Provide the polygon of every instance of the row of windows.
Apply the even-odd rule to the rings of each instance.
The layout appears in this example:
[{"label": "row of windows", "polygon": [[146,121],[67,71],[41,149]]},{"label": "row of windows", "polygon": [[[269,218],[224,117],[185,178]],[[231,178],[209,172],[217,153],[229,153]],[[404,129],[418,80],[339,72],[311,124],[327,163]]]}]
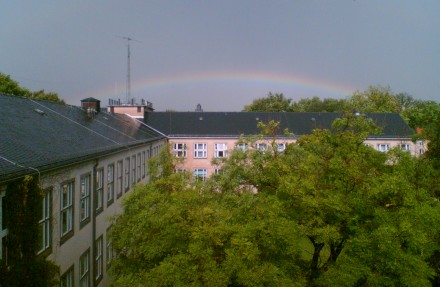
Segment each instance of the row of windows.
[{"label": "row of windows", "polygon": [[[390,150],[391,148],[390,144],[382,143],[380,143],[376,145],[376,150],[382,152],[386,152]],[[409,152],[411,151],[411,144],[405,143],[398,145],[398,148],[399,146],[401,150]],[[422,141],[417,141],[418,150],[418,154],[422,154],[425,152],[424,147],[424,142]],[[369,146],[371,145],[367,144],[365,145]]]},{"label": "row of windows", "polygon": [[[207,177],[207,169],[200,168],[196,168],[193,172],[193,176],[196,181],[205,181]],[[175,173],[179,173],[187,171],[185,170],[187,169],[178,168],[174,170]],[[214,169],[214,174],[221,174],[223,170],[219,169]]]},{"label": "row of windows", "polygon": [[[90,273],[90,264],[91,256],[90,247],[84,252],[82,253],[79,259],[78,266],[79,267],[78,278],[79,286],[85,287],[94,286],[91,282],[92,277]],[[104,247],[103,236],[101,235],[95,242],[95,254],[93,258],[94,270],[94,282],[97,284],[102,280],[104,272],[104,255],[103,251]],[[75,265],[73,264],[68,270],[61,275],[60,280],[60,287],[71,287],[75,286],[75,275],[74,271]],[[106,252],[106,265],[108,268],[113,258],[113,251],[111,241],[108,235],[109,233],[107,230],[106,246],[105,244]]]},{"label": "row of windows", "polygon": [[[195,143],[193,147],[193,152],[194,150],[193,157],[196,158],[207,158],[208,154],[207,143]],[[228,145],[225,143],[214,143],[214,158],[220,158],[227,157],[228,153]],[[186,158],[188,154],[188,146],[184,143],[175,143],[173,146],[173,153],[175,157],[181,157]],[[256,143],[256,149],[265,152],[267,149],[267,143]],[[277,143],[277,152],[283,152],[286,147],[286,143]],[[244,150],[248,149],[247,144],[241,143],[235,145],[235,147]]]}]

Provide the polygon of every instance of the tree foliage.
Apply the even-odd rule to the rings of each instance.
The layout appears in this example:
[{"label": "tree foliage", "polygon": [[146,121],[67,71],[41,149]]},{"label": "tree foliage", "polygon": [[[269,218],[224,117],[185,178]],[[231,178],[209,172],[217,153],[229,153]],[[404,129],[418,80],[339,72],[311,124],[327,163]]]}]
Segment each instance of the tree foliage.
[{"label": "tree foliage", "polygon": [[0,93],[9,95],[26,97],[41,100],[45,100],[63,103],[65,102],[55,93],[50,92],[48,93],[43,90],[35,91],[31,91],[26,88],[20,86],[18,82],[14,80],[8,75],[0,73]]},{"label": "tree foliage", "polygon": [[8,184],[6,192],[7,204],[7,212],[5,214],[4,222],[8,228],[9,232],[7,238],[7,249],[8,251],[7,262],[0,260],[0,286],[33,286],[38,287],[58,285],[58,267],[53,262],[49,261],[42,255],[38,255],[39,225],[38,221],[41,217],[42,201],[44,193],[38,183],[38,179],[27,175],[25,178]]},{"label": "tree foliage", "polygon": [[244,107],[243,111],[250,112],[277,112],[290,111],[291,99],[286,99],[282,93],[269,93],[267,97],[263,98],[255,99],[251,104]]},{"label": "tree foliage", "polygon": [[[124,204],[124,214],[114,219],[113,242],[118,254],[112,267],[118,286],[142,286],[146,284],[152,286],[429,286],[438,280],[439,269],[437,257],[440,251],[440,207],[433,188],[437,183],[435,169],[427,158],[416,158],[398,149],[385,154],[364,145],[363,141],[368,134],[377,134],[377,129],[370,119],[350,113],[334,122],[331,130],[315,130],[312,134],[301,137],[295,144],[289,144],[284,152],[279,152],[271,131],[278,128],[276,123],[259,124],[263,134],[259,137],[240,140],[248,145],[248,150],[234,149],[222,165],[223,174],[214,176],[205,183],[195,183],[186,175],[169,173],[157,178],[152,184],[137,189]],[[261,152],[255,145],[257,140],[267,142],[267,149]]]}]

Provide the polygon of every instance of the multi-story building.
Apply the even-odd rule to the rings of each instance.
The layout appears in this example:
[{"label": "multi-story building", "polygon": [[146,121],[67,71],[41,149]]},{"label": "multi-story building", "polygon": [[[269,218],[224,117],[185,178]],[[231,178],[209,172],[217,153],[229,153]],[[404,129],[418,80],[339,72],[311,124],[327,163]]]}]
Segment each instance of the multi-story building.
[{"label": "multi-story building", "polygon": [[[231,150],[237,147],[246,148],[239,141],[240,137],[260,134],[256,125],[260,122],[267,123],[273,120],[280,123],[276,138],[277,148],[281,151],[285,148],[286,144],[294,142],[303,135],[309,134],[316,128],[330,129],[334,119],[344,116],[340,113],[317,113],[273,112],[154,112],[145,114],[144,120],[145,124],[167,136],[174,156],[185,158],[178,168],[193,173],[195,177],[205,178],[219,171],[220,166],[212,165],[212,159],[226,157]],[[414,155],[417,155],[424,152],[423,142],[412,143],[411,136],[415,133],[403,120],[398,113],[371,113],[366,116],[372,119],[382,131],[379,135],[371,135],[365,140],[365,144],[380,151],[385,152],[394,147],[398,146]],[[264,139],[256,143],[254,148],[265,149],[270,142],[270,139]],[[290,135],[283,132],[287,129]]]},{"label": "multi-story building", "polygon": [[28,175],[37,176],[45,192],[42,208],[43,212],[39,221],[40,237],[28,240],[37,240],[40,247],[39,254],[59,265],[60,271],[61,286],[107,286],[111,282],[107,272],[107,267],[112,258],[111,242],[108,237],[108,232],[111,227],[111,216],[121,212],[121,200],[136,184],[147,182],[149,178],[147,164],[148,159],[157,155],[166,141],[164,136],[154,131],[135,119],[125,115],[100,112],[98,100],[90,98],[82,101],[83,108],[74,106],[13,96],[0,95],[0,164],[0,252],[0,259],[7,263],[8,257],[8,229],[3,219],[8,210],[8,185]]}]

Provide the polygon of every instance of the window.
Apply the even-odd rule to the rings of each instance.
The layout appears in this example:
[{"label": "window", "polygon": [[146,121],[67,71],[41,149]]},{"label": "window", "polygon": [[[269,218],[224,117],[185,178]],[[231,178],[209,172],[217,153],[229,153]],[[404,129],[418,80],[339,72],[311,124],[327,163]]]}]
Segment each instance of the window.
[{"label": "window", "polygon": [[174,171],[174,173],[184,173],[186,170],[187,169],[181,168],[175,168]]},{"label": "window", "polygon": [[141,179],[141,155],[142,154],[138,153],[137,158],[137,181],[138,183]]},{"label": "window", "polygon": [[277,146],[277,152],[281,153],[285,151],[286,145],[285,143],[278,143]]},{"label": "window", "polygon": [[102,211],[103,207],[103,197],[104,177],[104,170],[105,169],[101,168],[97,170],[96,175],[96,191],[95,208],[97,212],[98,213],[100,213]]},{"label": "window", "polygon": [[106,264],[107,268],[109,267],[111,262],[113,258],[113,249],[110,234],[111,227],[107,229],[106,238]]},{"label": "window", "polygon": [[7,209],[7,199],[5,195],[5,192],[0,192],[0,259],[3,259],[6,263],[7,261],[7,250],[6,246],[8,231],[4,218],[5,218],[5,214]]},{"label": "window", "polygon": [[377,150],[381,152],[385,152],[389,150],[390,148],[389,144],[377,144]]},{"label": "window", "polygon": [[142,110],[141,106],[138,106],[137,109],[137,113],[141,113],[142,111]]},{"label": "window", "polygon": [[145,178],[146,174],[146,164],[145,151],[143,151],[141,155],[142,169],[142,178]]},{"label": "window", "polygon": [[194,177],[196,181],[205,181],[207,176],[207,172],[206,169],[194,169]]},{"label": "window", "polygon": [[217,143],[219,144],[214,144],[214,149],[215,155],[213,155],[217,158],[222,158],[227,156],[227,144],[223,143]]},{"label": "window", "polygon": [[80,287],[89,287],[90,285],[90,277],[89,273],[90,267],[89,269],[90,259],[90,250],[88,250],[82,254],[80,258],[79,265],[79,277]]},{"label": "window", "polygon": [[95,242],[95,248],[96,252],[95,261],[95,280],[99,282],[102,278],[103,274],[103,239],[102,234]]},{"label": "window", "polygon": [[247,149],[247,144],[243,143],[238,143],[237,145],[236,143],[236,148],[243,150],[241,151],[246,151]]},{"label": "window", "polygon": [[123,189],[123,161],[121,160],[117,162],[117,189],[116,194],[117,198],[121,197]]},{"label": "window", "polygon": [[129,190],[130,184],[130,159],[128,156],[125,160],[125,176],[124,180],[125,184],[125,191],[127,192]]},{"label": "window", "polygon": [[74,205],[73,207],[74,199],[74,180],[66,183],[62,184],[61,189],[61,237],[66,237],[69,233],[73,235],[73,221]]},{"label": "window", "polygon": [[41,216],[39,222],[39,239],[38,241],[39,245],[38,252],[39,254],[47,250],[51,247],[51,224],[52,192],[51,190],[47,190],[44,196],[42,203]]},{"label": "window", "polygon": [[267,144],[263,143],[257,143],[256,145],[256,149],[264,153],[267,149]]},{"label": "window", "polygon": [[218,175],[223,174],[223,170],[221,169],[216,169],[218,168],[214,169],[214,174]]},{"label": "window", "polygon": [[425,141],[419,140],[416,142],[419,147],[424,147],[424,142]]},{"label": "window", "polygon": [[187,156],[187,149],[186,144],[182,143],[175,143],[173,146],[173,153],[175,157],[181,157],[186,158]]},{"label": "window", "polygon": [[136,155],[132,156],[132,168],[131,181],[132,185],[134,185],[136,181],[136,156],[134,156]]},{"label": "window", "polygon": [[194,158],[207,158],[207,144],[203,143],[198,143],[194,144]]},{"label": "window", "polygon": [[74,268],[72,265],[60,278],[60,286],[63,287],[74,287]]},{"label": "window", "polygon": [[410,144],[400,144],[400,148],[404,151],[410,151],[411,149],[411,148]]},{"label": "window", "polygon": [[110,164],[107,168],[107,206],[111,205],[113,203],[114,199],[114,164]]},{"label": "window", "polygon": [[90,192],[91,176],[92,175],[88,174],[80,177],[80,225],[81,227],[90,220]]}]

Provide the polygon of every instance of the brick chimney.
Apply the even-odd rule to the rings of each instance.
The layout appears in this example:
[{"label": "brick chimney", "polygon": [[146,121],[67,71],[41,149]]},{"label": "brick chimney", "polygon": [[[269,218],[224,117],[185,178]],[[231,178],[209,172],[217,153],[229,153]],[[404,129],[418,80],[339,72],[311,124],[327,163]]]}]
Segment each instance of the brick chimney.
[{"label": "brick chimney", "polygon": [[90,108],[95,110],[96,112],[100,112],[100,100],[98,100],[94,98],[90,97],[91,98],[88,98],[81,100],[81,107],[85,109],[86,110]]}]

